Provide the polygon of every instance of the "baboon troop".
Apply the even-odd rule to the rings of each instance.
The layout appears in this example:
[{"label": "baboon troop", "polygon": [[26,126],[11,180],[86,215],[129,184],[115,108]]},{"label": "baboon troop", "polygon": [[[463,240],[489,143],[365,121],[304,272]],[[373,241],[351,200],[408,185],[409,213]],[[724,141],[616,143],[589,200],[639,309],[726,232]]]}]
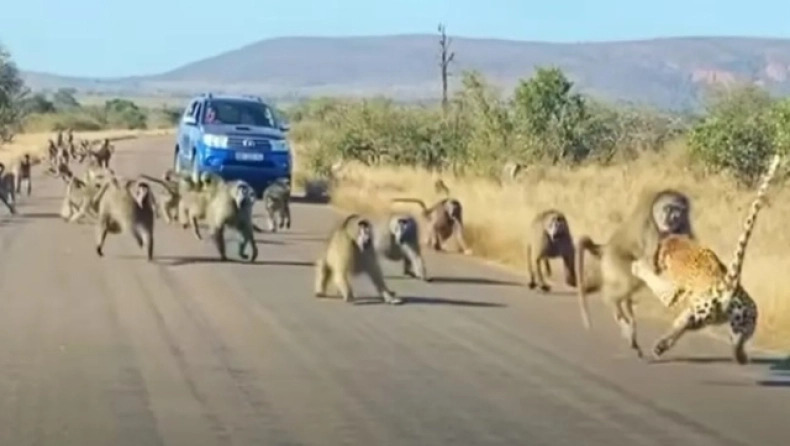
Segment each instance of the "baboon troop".
[{"label": "baboon troop", "polygon": [[[749,238],[781,158],[777,155],[769,166],[747,216],[731,262],[726,268],[714,251],[697,239],[692,224],[692,201],[686,194],[673,188],[645,189],[637,193],[631,211],[612,225],[607,241],[598,243],[585,233],[574,239],[566,212],[550,207],[537,212],[528,223],[524,237],[524,254],[527,264],[527,288],[549,293],[558,282],[552,281],[551,261],[560,261],[564,270],[564,285],[575,290],[584,329],[592,328],[588,306],[588,293],[598,292],[615,320],[625,341],[640,359],[644,355],[638,340],[633,295],[645,286],[666,308],[687,300],[685,308],[651,350],[656,357],[666,353],[686,332],[716,325],[729,325],[735,361],[741,365],[749,361],[744,347],[755,332],[758,314],[756,302],[740,284],[741,271]],[[102,258],[108,234],[128,234],[143,251],[148,262],[154,260],[155,220],[162,218],[175,231],[191,230],[196,240],[203,240],[200,227],[205,227],[221,261],[228,261],[224,234],[228,228],[241,235],[237,253],[239,258],[254,263],[260,254],[253,233],[262,231],[252,222],[257,193],[252,185],[242,180],[229,180],[205,171],[195,177],[168,169],[160,176],[141,174],[134,177],[120,177],[109,165],[115,150],[109,139],[91,141],[76,139],[71,128],[48,141],[40,159],[25,153],[7,165],[0,162],[0,199],[11,214],[16,214],[17,194],[21,194],[23,181],[28,198],[32,193],[32,167],[41,161],[45,173],[62,180],[65,188],[59,215],[69,224],[88,219],[95,223],[95,253]],[[419,198],[394,198],[388,203],[416,203],[420,209],[413,214],[390,209],[380,220],[354,213],[345,216],[329,233],[314,263],[314,296],[326,298],[331,284],[346,303],[357,300],[350,283],[354,276],[367,276],[384,302],[395,305],[405,302],[385,282],[380,261],[399,262],[403,275],[429,283],[422,247],[441,252],[452,238],[464,255],[473,253],[466,238],[461,200],[454,198],[442,178],[434,180],[433,189],[440,199],[430,206]],[[291,229],[291,180],[282,179],[267,185],[260,196],[269,232]],[[511,161],[503,167],[503,179],[514,180],[523,167]],[[589,255],[597,258],[596,267],[587,271]],[[82,173],[77,176],[71,168],[82,164]],[[333,170],[343,167],[339,161]]]}]

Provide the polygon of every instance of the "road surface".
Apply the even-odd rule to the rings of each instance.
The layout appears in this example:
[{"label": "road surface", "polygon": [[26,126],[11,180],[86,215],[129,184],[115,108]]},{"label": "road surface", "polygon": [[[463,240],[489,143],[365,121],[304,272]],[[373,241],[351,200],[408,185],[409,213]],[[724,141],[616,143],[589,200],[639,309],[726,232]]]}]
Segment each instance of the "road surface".
[{"label": "road surface", "polygon": [[[787,445],[790,440],[790,366],[780,358],[757,354],[755,363],[741,368],[730,362],[728,345],[700,335],[687,337],[660,364],[636,360],[620,339],[611,316],[593,299],[593,332],[584,332],[572,294],[535,294],[521,286],[522,278],[457,255],[428,254],[427,265],[436,282],[427,284],[400,277],[398,265],[385,265],[390,286],[408,301],[403,306],[361,305],[312,298],[312,263],[330,225],[340,217],[322,204],[293,204],[294,228],[284,233],[257,235],[260,252],[257,264],[219,263],[210,241],[198,242],[190,232],[158,222],[154,264],[148,264],[129,237],[109,236],[103,259],[94,255],[92,225],[66,224],[57,217],[63,184],[37,175],[33,198],[21,197],[18,217],[0,211],[0,444],[5,445],[529,445]],[[160,173],[171,164],[171,137],[158,137],[119,143],[114,163],[121,174]],[[639,327],[646,350],[664,326],[644,320]],[[372,285],[356,280],[360,296],[372,296]]]}]

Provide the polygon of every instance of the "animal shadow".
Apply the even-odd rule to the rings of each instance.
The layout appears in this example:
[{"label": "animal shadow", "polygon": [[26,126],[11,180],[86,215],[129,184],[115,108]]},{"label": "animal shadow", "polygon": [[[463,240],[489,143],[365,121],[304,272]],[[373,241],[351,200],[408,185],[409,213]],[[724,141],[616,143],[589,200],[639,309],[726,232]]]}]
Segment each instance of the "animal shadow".
[{"label": "animal shadow", "polygon": [[[785,358],[779,357],[759,357],[750,359],[749,364],[751,365],[768,366],[769,378],[758,380],[755,383],[759,386],[765,387],[790,388],[790,357]],[[699,364],[733,364],[733,366],[737,366],[731,357],[717,356],[709,356],[707,357],[681,357],[654,359],[650,363],[676,363]]]},{"label": "animal shadow", "polygon": [[18,214],[24,218],[41,219],[62,219],[61,214],[54,212],[27,212],[23,213]]},{"label": "animal shadow", "polygon": [[433,283],[465,284],[486,285],[511,286],[516,286],[520,287],[523,286],[521,283],[512,281],[507,281],[483,278],[469,277],[454,277],[434,276],[430,278],[430,282]]},{"label": "animal shadow", "polygon": [[[416,297],[409,297],[399,296],[403,302],[401,305],[442,305],[468,307],[493,308],[505,307],[506,305],[500,303],[463,300],[440,298]],[[388,305],[383,299],[376,297],[356,297],[353,302],[354,305],[362,306],[367,305]]]},{"label": "animal shadow", "polygon": [[163,256],[155,258],[154,260],[165,266],[180,266],[194,264],[231,264],[257,266],[288,266],[313,267],[315,263],[302,261],[280,260],[262,260],[258,259],[254,262],[250,262],[244,259],[232,257],[230,254],[225,262],[217,256],[189,256],[181,257]]}]

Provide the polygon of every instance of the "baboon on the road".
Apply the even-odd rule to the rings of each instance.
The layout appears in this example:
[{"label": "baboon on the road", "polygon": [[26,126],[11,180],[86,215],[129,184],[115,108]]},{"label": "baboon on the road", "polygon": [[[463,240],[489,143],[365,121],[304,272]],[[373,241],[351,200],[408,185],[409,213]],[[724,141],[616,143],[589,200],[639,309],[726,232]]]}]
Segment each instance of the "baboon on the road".
[{"label": "baboon on the road", "polygon": [[12,167],[12,172],[14,173],[16,182],[15,187],[15,192],[20,195],[21,191],[21,186],[23,179],[26,183],[26,192],[27,196],[30,196],[32,191],[32,174],[31,176],[32,162],[29,153],[25,153],[17,159],[16,159]]},{"label": "baboon on the road", "polygon": [[369,277],[381,298],[389,304],[399,304],[403,302],[385,284],[373,241],[373,229],[370,221],[354,213],[345,218],[331,233],[324,251],[316,263],[315,274],[314,292],[316,297],[326,297],[326,289],[331,279],[345,302],[352,302],[355,298],[349,281],[352,276],[364,273]]},{"label": "baboon on the road", "polygon": [[467,255],[471,254],[471,250],[467,245],[464,237],[463,216],[462,205],[457,199],[451,198],[446,198],[441,200],[429,208],[426,205],[422,200],[410,198],[394,198],[392,202],[409,202],[419,204],[422,210],[421,215],[425,220],[427,228],[427,245],[439,252],[442,248],[442,244],[452,237],[454,237],[462,252]]},{"label": "baboon on the road", "polygon": [[[126,180],[124,185],[120,184],[118,179],[113,177],[103,185],[97,194],[95,199],[98,203],[98,217],[96,229],[96,252],[99,256],[103,256],[103,246],[109,233],[117,234],[124,233],[131,234],[139,247],[145,250],[148,262],[152,260],[153,256],[154,240],[153,230],[154,222],[154,210],[155,206],[150,189],[147,183],[130,179]],[[136,183],[134,191],[129,190],[133,183]]]},{"label": "baboon on the road", "polygon": [[[620,327],[622,335],[641,358],[642,351],[637,341],[632,295],[643,285],[642,281],[633,274],[631,266],[634,260],[644,259],[654,265],[660,240],[671,234],[682,234],[694,238],[690,217],[691,203],[687,195],[672,189],[665,189],[657,191],[643,190],[629,217],[616,227],[610,239],[603,245],[594,243],[588,236],[579,237],[576,250],[576,280],[582,319],[585,327],[589,329],[590,323],[587,306],[586,293],[600,287],[604,301],[611,306],[614,317]],[[601,260],[600,284],[593,284],[588,287],[584,282],[584,251],[588,251]]]},{"label": "baboon on the road", "polygon": [[[528,265],[529,280],[528,287],[533,290],[538,285],[542,291],[549,291],[550,287],[546,283],[541,266],[545,267],[547,274],[551,274],[549,260],[553,258],[562,258],[565,269],[566,284],[572,287],[576,286],[575,263],[575,247],[567,219],[563,213],[552,208],[539,213],[534,217],[530,225],[526,250]],[[535,279],[537,275],[537,283]]]},{"label": "baboon on the road", "polygon": [[105,167],[109,168],[109,163],[113,153],[114,153],[114,146],[112,146],[109,139],[105,138],[100,148],[96,151],[92,151],[90,154],[96,161],[100,167]]},{"label": "baboon on the road", "polygon": [[404,275],[418,278],[426,282],[431,280],[427,277],[424,261],[421,252],[419,240],[419,233],[417,221],[412,216],[404,214],[390,214],[387,219],[379,224],[374,231],[374,244],[376,252],[389,260],[397,262],[402,261]]},{"label": "baboon on the road", "polygon": [[0,201],[2,201],[9,210],[10,214],[16,214],[17,212],[15,208],[15,176],[13,172],[7,172],[4,164],[0,161]]},{"label": "baboon on the road", "polygon": [[270,232],[276,232],[278,228],[290,228],[291,224],[290,201],[290,187],[286,181],[278,180],[271,184],[263,191],[262,198],[263,204],[267,214],[267,220]]},{"label": "baboon on the road", "polygon": [[[197,223],[201,218],[206,224],[222,261],[227,260],[224,238],[224,231],[227,226],[238,231],[242,238],[238,252],[239,257],[254,263],[258,255],[258,249],[254,239],[252,217],[252,210],[255,200],[254,189],[247,183],[241,180],[234,180],[226,183],[217,175],[201,175],[200,189],[183,194],[179,206],[179,221],[186,226],[190,221],[197,238],[201,239]],[[248,244],[251,248],[251,256],[245,253]]]}]

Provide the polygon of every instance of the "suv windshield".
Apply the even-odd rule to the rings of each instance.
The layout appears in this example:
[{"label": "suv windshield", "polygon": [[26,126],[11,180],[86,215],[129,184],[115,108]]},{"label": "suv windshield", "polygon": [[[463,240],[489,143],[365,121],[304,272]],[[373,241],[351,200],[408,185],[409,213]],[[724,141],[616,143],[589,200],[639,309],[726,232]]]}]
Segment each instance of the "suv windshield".
[{"label": "suv windshield", "polygon": [[203,124],[210,124],[245,125],[276,128],[274,116],[270,108],[264,104],[259,102],[232,100],[215,100],[208,102],[206,111],[204,115]]}]

